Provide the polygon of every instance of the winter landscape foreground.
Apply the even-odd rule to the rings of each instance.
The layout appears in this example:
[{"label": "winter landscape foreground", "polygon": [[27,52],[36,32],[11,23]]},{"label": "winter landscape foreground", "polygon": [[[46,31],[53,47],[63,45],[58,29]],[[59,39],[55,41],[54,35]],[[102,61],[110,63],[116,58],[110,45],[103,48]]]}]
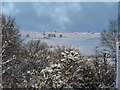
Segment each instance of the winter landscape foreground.
[{"label": "winter landscape foreground", "polygon": [[44,0],[41,3],[37,0],[34,1],[28,0],[28,2],[20,0],[18,0],[22,2],[11,2],[11,0],[5,0],[1,3],[2,9],[1,16],[0,18],[1,22],[0,24],[1,28],[0,32],[1,40],[0,56],[1,58],[0,62],[1,68],[1,72],[0,76],[2,77],[0,81],[0,90],[9,90],[7,89],[14,90],[25,90],[23,89],[29,90],[33,89],[42,90],[118,90],[115,88],[120,88],[120,69],[118,61],[119,61],[120,47],[118,41],[120,36],[119,31],[120,18],[118,10],[120,6],[119,2],[81,2],[81,0],[77,2],[68,2],[61,0],[62,2],[57,1],[53,2],[47,1],[49,2],[44,2]]},{"label": "winter landscape foreground", "polygon": [[[116,33],[114,33],[114,29],[111,33],[108,34],[109,31],[104,31],[101,33],[80,33],[76,32],[72,33],[58,32],[27,32],[21,31],[16,27],[14,23],[14,19],[10,18],[3,17],[2,20],[2,62],[0,62],[2,66],[2,87],[5,88],[32,88],[49,89],[53,88],[58,89],[67,89],[65,90],[71,89],[75,90],[77,88],[85,88],[94,89],[96,90],[102,88],[110,88],[115,86],[115,54],[114,50],[115,46],[114,42],[116,42],[115,40]],[[110,46],[109,49],[100,49],[100,47],[102,48],[101,44],[103,45]]]}]

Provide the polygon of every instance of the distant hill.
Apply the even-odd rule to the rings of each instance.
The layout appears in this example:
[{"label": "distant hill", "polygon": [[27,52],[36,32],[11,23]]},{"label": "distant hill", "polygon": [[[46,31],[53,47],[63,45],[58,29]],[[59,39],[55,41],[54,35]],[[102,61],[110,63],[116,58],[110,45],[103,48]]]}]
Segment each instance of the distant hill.
[{"label": "distant hill", "polygon": [[72,33],[60,32],[40,32],[42,33],[38,32],[24,31],[21,31],[22,37],[25,38],[27,34],[29,37],[24,41],[28,41],[32,39],[36,40],[40,39],[40,40],[45,42],[49,45],[58,46],[62,46],[62,45],[74,47],[79,49],[81,53],[83,53],[85,55],[89,55],[94,54],[94,51],[95,47],[99,45],[100,41],[99,38],[100,40],[100,33],[84,33],[76,32]]}]

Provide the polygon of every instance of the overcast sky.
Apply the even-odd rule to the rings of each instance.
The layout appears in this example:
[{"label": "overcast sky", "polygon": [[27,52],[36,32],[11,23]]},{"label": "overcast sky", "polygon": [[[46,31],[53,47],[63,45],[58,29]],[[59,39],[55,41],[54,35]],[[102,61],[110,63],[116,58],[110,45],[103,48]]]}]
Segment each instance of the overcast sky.
[{"label": "overcast sky", "polygon": [[20,28],[20,30],[29,31],[33,31],[38,32],[42,31],[51,32],[55,31],[60,32],[89,32],[87,31],[94,32],[101,32],[102,30],[107,28],[109,20],[116,19],[118,15],[118,9],[117,2],[13,2],[5,3],[5,1],[2,5],[2,9],[5,14],[8,15],[12,16],[16,18],[16,23]]}]

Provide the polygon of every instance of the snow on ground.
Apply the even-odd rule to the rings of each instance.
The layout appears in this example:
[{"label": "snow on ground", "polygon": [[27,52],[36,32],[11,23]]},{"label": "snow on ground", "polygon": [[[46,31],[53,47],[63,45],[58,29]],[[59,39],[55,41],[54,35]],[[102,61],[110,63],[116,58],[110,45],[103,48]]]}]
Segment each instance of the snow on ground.
[{"label": "snow on ground", "polygon": [[[99,45],[100,43],[100,39],[99,41],[100,37],[100,33],[82,33],[76,32],[72,33],[64,32],[45,32],[45,35],[43,35],[43,32],[37,32],[25,31],[21,31],[22,35],[23,38],[24,36],[24,39],[26,35],[29,34],[29,38],[27,38],[26,37],[26,41],[28,41],[32,39],[36,40],[40,39],[40,40],[45,42],[49,45],[58,46],[62,46],[62,45],[74,47],[79,49],[81,53],[83,53],[85,55],[89,55],[94,54],[95,47]],[[57,36],[56,37],[52,37],[52,36],[53,35]],[[47,37],[50,36],[51,36],[51,37]],[[61,38],[60,36],[61,34]]]}]

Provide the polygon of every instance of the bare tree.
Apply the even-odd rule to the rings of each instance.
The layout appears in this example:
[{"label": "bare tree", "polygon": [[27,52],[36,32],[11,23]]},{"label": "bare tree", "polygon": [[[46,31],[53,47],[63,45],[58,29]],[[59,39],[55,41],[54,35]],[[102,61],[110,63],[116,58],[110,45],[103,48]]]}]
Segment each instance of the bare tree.
[{"label": "bare tree", "polygon": [[96,79],[98,83],[99,87],[104,87],[102,88],[109,87],[113,87],[115,83],[114,84],[115,76],[115,65],[112,60],[112,58],[110,52],[106,50],[101,50],[103,51],[96,49],[96,53],[94,59],[93,57],[94,70],[96,74]]},{"label": "bare tree", "polygon": [[[114,83],[115,79],[115,75],[116,63],[116,43],[120,36],[120,30],[119,32],[120,24],[120,17],[117,18],[119,19],[109,21],[109,25],[107,30],[104,30],[101,34],[101,42],[103,47],[104,45],[107,49],[108,52],[109,50],[110,55],[109,60],[110,58],[109,62],[110,60],[115,64],[112,64],[110,71],[111,74],[108,75],[112,75],[108,77],[113,77],[111,80],[111,83]],[[106,81],[106,83],[109,82],[110,82],[110,81]],[[109,67],[108,65],[105,66]],[[103,64],[105,65],[105,63]],[[112,73],[111,71],[112,69]],[[107,76],[106,77],[107,79]]]},{"label": "bare tree", "polygon": [[30,41],[26,44],[23,45],[23,50],[22,59],[24,60],[23,64],[21,68],[21,80],[22,78],[20,85],[18,86],[23,87],[29,88],[32,87],[32,84],[34,80],[32,78],[37,76],[40,71],[48,66],[49,66],[48,57],[48,56],[50,53],[48,47],[48,45],[46,43],[42,42],[39,40],[33,41],[35,40],[32,40]]},{"label": "bare tree", "polygon": [[17,76],[16,71],[19,66],[20,62],[21,62],[20,59],[17,59],[21,57],[19,56],[21,52],[22,42],[21,38],[20,38],[21,36],[17,27],[15,23],[15,19],[11,17],[8,17],[8,18],[4,16],[2,16],[2,26],[1,24],[2,30],[2,68],[3,72],[2,76],[3,80],[3,86],[8,87],[13,87],[13,88],[17,85],[14,83],[17,83],[17,78],[16,78]]},{"label": "bare tree", "polygon": [[112,20],[109,22],[109,26],[107,30],[104,30],[101,34],[101,40],[102,46],[104,46],[108,48],[108,49],[111,53],[111,55],[113,59],[114,62],[115,60],[116,48],[116,44],[118,37],[117,38],[118,34],[117,31],[118,33],[118,21],[120,18],[116,19],[118,20]]}]

